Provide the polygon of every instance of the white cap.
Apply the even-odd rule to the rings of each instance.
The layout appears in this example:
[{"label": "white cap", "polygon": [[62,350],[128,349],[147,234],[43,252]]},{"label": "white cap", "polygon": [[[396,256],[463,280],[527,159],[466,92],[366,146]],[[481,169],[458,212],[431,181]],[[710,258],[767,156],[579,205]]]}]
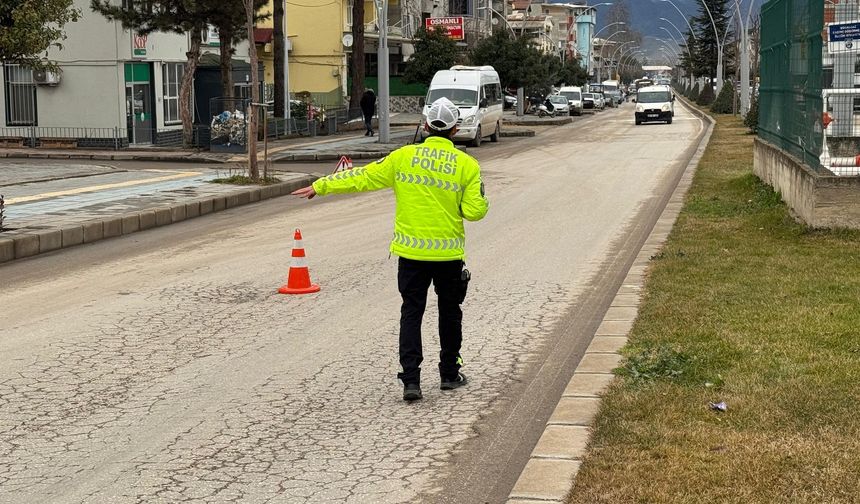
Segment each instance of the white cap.
[{"label": "white cap", "polygon": [[443,97],[432,103],[426,117],[428,127],[437,131],[445,131],[451,129],[456,125],[459,118],[459,108],[447,98]]}]

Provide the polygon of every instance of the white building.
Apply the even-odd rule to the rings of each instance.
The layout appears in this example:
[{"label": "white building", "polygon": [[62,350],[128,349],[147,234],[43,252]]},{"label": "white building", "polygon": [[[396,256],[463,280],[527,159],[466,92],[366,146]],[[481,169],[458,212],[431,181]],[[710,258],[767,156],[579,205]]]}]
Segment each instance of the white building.
[{"label": "white building", "polygon": [[[25,145],[58,142],[73,144],[82,147],[121,147],[129,144],[140,145],[175,143],[180,138],[179,87],[189,45],[189,35],[156,33],[143,37],[122,28],[119,23],[111,22],[91,10],[89,0],[75,0],[74,4],[82,13],[81,20],[65,26],[67,37],[61,50],[50,49],[47,57],[58,64],[61,72],[57,74],[38,72],[12,64],[4,63],[0,83],[4,98],[0,101],[0,137],[21,140]],[[203,37],[207,46],[203,51],[218,53],[217,38],[209,34]],[[238,55],[247,54],[247,43],[236,49]]]}]

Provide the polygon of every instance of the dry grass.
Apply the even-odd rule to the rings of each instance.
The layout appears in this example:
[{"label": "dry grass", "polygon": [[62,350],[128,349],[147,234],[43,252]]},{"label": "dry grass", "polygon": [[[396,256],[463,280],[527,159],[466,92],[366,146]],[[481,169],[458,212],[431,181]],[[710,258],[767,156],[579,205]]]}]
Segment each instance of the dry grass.
[{"label": "dry grass", "polygon": [[[570,503],[860,503],[860,246],[860,232],[810,230],[792,220],[778,196],[752,176],[752,139],[738,118],[721,116],[678,222],[663,252],[652,261],[646,294],[626,352],[626,363],[604,400],[590,448],[571,494]],[[728,405],[727,413],[712,412],[707,403],[724,400]]]}]

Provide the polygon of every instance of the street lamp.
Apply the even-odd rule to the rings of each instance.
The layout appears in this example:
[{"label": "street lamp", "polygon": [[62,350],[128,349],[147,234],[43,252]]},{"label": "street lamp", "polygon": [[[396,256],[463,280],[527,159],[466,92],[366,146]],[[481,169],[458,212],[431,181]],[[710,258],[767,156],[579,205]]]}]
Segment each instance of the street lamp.
[{"label": "street lamp", "polygon": [[626,25],[626,22],[620,21],[618,22],[614,22],[607,25],[602,28],[596,33],[593,36],[593,38],[597,38],[599,34],[603,32],[606,29],[612,26],[617,25]]},{"label": "street lamp", "polygon": [[390,143],[390,111],[389,70],[388,23],[388,0],[373,0],[377,11],[377,16],[379,27],[378,52],[377,54],[378,64],[378,82],[379,92],[378,109],[379,123],[378,127],[379,133],[379,143]]},{"label": "street lamp", "polygon": [[638,46],[631,46],[633,47],[626,48],[620,52],[618,56],[617,61],[615,65],[615,73],[620,75],[621,68],[625,59],[632,54],[637,52],[641,48]]},{"label": "street lamp", "polygon": [[[603,63],[603,51],[607,42],[608,42],[615,36],[620,34],[627,33],[626,30],[622,30],[613,32],[610,36],[603,40],[603,42],[601,45],[599,56],[601,65],[598,65],[598,72],[597,81],[599,84],[601,74],[600,70]],[[593,41],[597,39],[593,39],[592,44]]]},{"label": "street lamp", "polygon": [[[714,30],[718,52],[716,91],[718,94],[722,88],[723,78],[723,67],[724,45],[725,38],[721,39],[715,21],[709,8],[705,0],[699,0],[704,7],[711,21]],[[672,0],[661,0],[659,1],[671,3],[681,15],[684,16],[678,7],[674,3]],[[691,27],[690,25],[691,32],[694,32]],[[728,29],[726,32],[726,37],[728,34]]]},{"label": "street lamp", "polygon": [[[609,68],[611,72],[613,62],[615,61],[615,58],[618,53],[619,50],[630,44],[634,43],[636,42],[632,40],[623,43],[616,47],[610,59]],[[611,73],[610,76],[611,78]]]},{"label": "street lamp", "polygon": [[634,50],[622,57],[620,65],[629,69],[631,68],[632,58],[639,56],[644,55],[644,52],[640,49],[638,50]]},{"label": "street lamp", "polygon": [[489,6],[478,7],[477,11],[478,10],[490,10],[491,14],[495,14],[500,17],[505,24],[511,31],[512,34],[516,39],[517,35],[514,29],[511,25],[507,20],[503,14],[497,11],[488,5]]}]

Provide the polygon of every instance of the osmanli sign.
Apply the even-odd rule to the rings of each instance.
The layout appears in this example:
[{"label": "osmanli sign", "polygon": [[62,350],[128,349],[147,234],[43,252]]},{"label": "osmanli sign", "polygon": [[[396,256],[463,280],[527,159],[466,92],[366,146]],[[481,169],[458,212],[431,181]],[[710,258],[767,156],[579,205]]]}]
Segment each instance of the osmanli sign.
[{"label": "osmanli sign", "polygon": [[464,17],[443,17],[431,18],[433,17],[425,19],[425,27],[429,30],[442,27],[445,30],[448,37],[454,40],[464,40]]}]

